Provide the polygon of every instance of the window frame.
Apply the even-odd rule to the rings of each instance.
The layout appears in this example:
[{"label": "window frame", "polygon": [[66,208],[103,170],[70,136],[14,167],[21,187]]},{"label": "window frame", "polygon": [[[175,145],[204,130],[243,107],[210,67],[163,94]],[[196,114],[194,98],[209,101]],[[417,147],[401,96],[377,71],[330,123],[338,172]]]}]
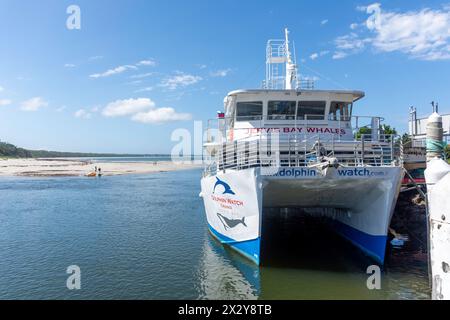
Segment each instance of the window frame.
[{"label": "window frame", "polygon": [[[351,121],[352,117],[353,106],[353,102],[345,101],[331,100],[330,102],[330,106],[328,114],[328,120],[331,121]],[[336,109],[336,111],[332,113],[332,110],[333,104],[345,104],[345,108],[340,108]],[[340,110],[345,110],[346,108],[346,114]]]},{"label": "window frame", "polygon": [[[296,111],[297,101],[299,100],[268,100],[267,103],[267,120],[272,121],[284,121],[289,120],[294,121],[296,117]],[[269,112],[270,104],[273,103],[277,103],[276,102],[281,103],[279,102],[293,103],[294,105],[294,113],[292,114],[274,114],[270,115]],[[273,118],[276,117],[278,118]]]},{"label": "window frame", "polygon": [[[320,100],[317,99],[313,100],[298,100],[296,107],[296,120],[299,121],[303,121],[307,120],[314,121],[325,121],[326,119],[327,106],[329,102],[328,100]],[[305,113],[302,118],[299,118],[299,109],[301,108],[300,103],[322,103],[323,105],[323,111],[320,115],[308,114]],[[317,116],[321,116],[323,118],[319,119],[305,119],[305,115]]]},{"label": "window frame", "polygon": [[[263,119],[264,115],[264,101],[260,100],[261,101],[253,100],[251,101],[237,101],[235,107],[236,110],[235,115],[235,120],[236,122],[255,121],[260,121]],[[260,111],[261,111],[259,115],[239,116],[239,104],[260,104]]]}]

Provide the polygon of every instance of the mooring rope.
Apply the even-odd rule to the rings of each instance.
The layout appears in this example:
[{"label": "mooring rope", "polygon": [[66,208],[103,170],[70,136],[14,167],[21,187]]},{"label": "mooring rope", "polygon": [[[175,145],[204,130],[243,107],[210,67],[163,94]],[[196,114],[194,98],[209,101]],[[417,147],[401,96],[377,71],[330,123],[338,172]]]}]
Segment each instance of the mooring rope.
[{"label": "mooring rope", "polygon": [[447,145],[447,143],[443,141],[436,140],[431,138],[427,138],[426,143],[426,147],[427,153],[440,154],[443,156],[444,154],[444,150]]}]

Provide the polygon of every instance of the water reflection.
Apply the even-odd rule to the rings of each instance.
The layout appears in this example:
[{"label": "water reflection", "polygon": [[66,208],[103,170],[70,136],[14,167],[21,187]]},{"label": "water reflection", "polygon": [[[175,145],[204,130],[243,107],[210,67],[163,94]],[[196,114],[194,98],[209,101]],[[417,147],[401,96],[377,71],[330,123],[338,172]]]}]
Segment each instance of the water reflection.
[{"label": "water reflection", "polygon": [[220,244],[216,239],[209,235],[204,241],[202,258],[198,269],[199,293],[199,299],[258,299],[260,292],[260,271],[258,267],[229,248]]},{"label": "water reflection", "polygon": [[388,248],[386,264],[382,271],[382,290],[368,290],[366,283],[369,276],[365,270],[375,263],[346,241],[333,233],[322,221],[312,220],[304,216],[285,217],[282,219],[268,214],[264,222],[261,252],[262,266],[258,267],[228,248],[223,246],[211,236],[206,237],[203,248],[203,256],[200,263],[199,274],[199,296],[203,299],[429,299],[429,292],[426,255],[421,248],[407,246],[395,249]]}]

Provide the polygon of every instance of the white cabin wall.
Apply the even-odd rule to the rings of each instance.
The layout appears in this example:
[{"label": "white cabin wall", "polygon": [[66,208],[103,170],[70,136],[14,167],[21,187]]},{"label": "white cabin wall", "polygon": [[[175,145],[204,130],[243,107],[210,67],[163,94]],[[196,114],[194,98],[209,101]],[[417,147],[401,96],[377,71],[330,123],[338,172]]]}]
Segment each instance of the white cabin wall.
[{"label": "white cabin wall", "polygon": [[[307,120],[308,127],[326,128],[335,129],[344,129],[345,133],[344,135],[335,134],[335,136],[345,140],[353,140],[353,129],[350,121],[329,121],[328,118],[330,111],[331,102],[336,101],[352,103],[354,99],[353,94],[348,94],[329,92],[305,91],[306,92],[288,91],[261,91],[259,92],[249,92],[233,94],[234,111],[232,113],[234,117],[234,131],[232,135],[233,140],[241,139],[249,137],[249,135],[239,134],[245,132],[244,128],[299,128],[305,126],[305,120],[266,120],[242,121],[236,122],[236,113],[235,111],[237,102],[242,102],[263,101],[263,117],[267,117],[268,111],[268,105],[269,101],[277,100],[294,101],[326,101],[325,111],[323,120]],[[322,135],[326,136],[327,132]]]}]

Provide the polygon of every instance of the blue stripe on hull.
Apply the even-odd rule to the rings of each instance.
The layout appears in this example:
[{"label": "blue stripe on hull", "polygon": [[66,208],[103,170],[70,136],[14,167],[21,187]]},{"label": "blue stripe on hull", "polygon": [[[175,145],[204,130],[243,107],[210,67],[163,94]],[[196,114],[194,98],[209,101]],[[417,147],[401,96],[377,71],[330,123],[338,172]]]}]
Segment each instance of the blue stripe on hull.
[{"label": "blue stripe on hull", "polygon": [[217,232],[214,228],[209,225],[209,229],[212,234],[223,244],[229,245],[230,247],[246,257],[258,265],[259,265],[260,261],[260,238],[258,237],[257,239],[239,242]]},{"label": "blue stripe on hull", "polygon": [[386,246],[387,242],[387,235],[371,235],[354,228],[341,222],[334,220],[333,224],[335,231],[348,240],[354,245],[361,249],[365,253],[373,259],[382,265],[384,264]]}]

